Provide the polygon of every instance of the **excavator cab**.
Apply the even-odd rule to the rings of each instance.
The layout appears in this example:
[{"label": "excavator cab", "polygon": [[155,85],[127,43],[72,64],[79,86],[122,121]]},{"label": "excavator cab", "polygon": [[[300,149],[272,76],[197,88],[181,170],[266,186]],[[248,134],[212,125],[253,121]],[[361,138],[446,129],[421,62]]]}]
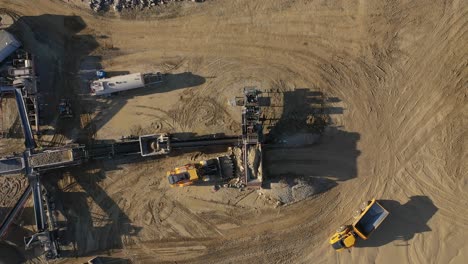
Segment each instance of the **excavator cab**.
[{"label": "excavator cab", "polygon": [[180,167],[174,169],[176,170],[168,171],[167,174],[168,180],[172,188],[173,187],[177,186],[181,187],[186,186],[193,184],[195,181],[199,180],[199,178],[196,167],[192,164],[187,164],[187,165]]},{"label": "excavator cab", "polygon": [[356,242],[356,238],[353,232],[352,226],[341,226],[337,231],[331,238],[329,242],[336,251],[341,251],[345,249],[347,249],[354,246]]},{"label": "excavator cab", "polygon": [[187,172],[183,172],[183,173],[172,174],[168,176],[168,180],[171,185],[183,185],[181,186],[187,185],[190,181],[190,177],[188,173]]}]

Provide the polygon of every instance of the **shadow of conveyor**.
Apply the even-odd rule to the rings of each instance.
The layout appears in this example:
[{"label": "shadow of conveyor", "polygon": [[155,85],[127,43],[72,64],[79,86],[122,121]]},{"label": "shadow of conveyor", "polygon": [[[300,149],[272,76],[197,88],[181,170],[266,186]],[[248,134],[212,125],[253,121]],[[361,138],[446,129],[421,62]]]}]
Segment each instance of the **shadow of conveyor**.
[{"label": "shadow of conveyor", "polygon": [[[92,256],[97,254],[108,253],[112,250],[117,249],[122,249],[124,240],[129,237],[138,235],[141,228],[133,225],[127,215],[122,211],[117,203],[102,188],[98,183],[105,178],[105,174],[98,161],[85,166],[69,170],[65,175],[60,173],[49,177],[51,182],[56,184],[50,189],[54,189],[54,194],[58,203],[57,208],[65,218],[65,221],[59,221],[60,229],[60,242],[62,246],[62,257],[71,257]],[[90,208],[89,206],[91,199],[98,207]],[[69,183],[65,186],[59,186],[57,183],[61,181]]]},{"label": "shadow of conveyor", "polygon": [[24,263],[27,261],[26,260],[22,253],[14,246],[7,243],[3,241],[0,241],[0,263],[2,264],[15,263]]},{"label": "shadow of conveyor", "polygon": [[431,228],[427,224],[430,219],[434,216],[438,209],[429,197],[425,196],[412,196],[409,201],[404,204],[400,204],[398,201],[390,200],[377,200],[390,214],[376,231],[372,235],[370,239],[366,240],[358,240],[356,247],[378,247],[396,241],[402,241],[396,245],[405,246],[409,245],[408,241],[412,239],[417,234],[431,231]]},{"label": "shadow of conveyor", "polygon": [[331,115],[339,115],[343,113],[343,108],[334,106],[333,103],[341,102],[338,98],[325,96],[322,92],[304,88],[288,91],[270,91],[260,95],[269,99],[262,99],[269,104],[265,107],[263,122],[266,132],[264,151],[264,167],[265,173],[264,188],[269,188],[271,184],[279,182],[293,184],[296,179],[301,178],[317,186],[316,193],[323,192],[337,185],[337,182],[348,180],[357,177],[357,159],[361,152],[356,147],[361,135],[357,133],[345,131],[331,124]]}]

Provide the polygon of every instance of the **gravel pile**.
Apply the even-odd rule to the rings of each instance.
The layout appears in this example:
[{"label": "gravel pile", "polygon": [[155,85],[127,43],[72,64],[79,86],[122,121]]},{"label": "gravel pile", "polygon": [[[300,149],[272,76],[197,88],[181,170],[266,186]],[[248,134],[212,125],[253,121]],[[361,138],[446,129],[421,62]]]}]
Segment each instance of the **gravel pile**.
[{"label": "gravel pile", "polygon": [[325,178],[303,178],[289,179],[285,178],[275,182],[270,182],[270,188],[264,189],[260,191],[267,199],[275,201],[280,205],[285,205],[301,201],[310,197],[317,194],[325,191],[331,187],[333,183],[329,180]]},{"label": "gravel pile", "polygon": [[[89,7],[93,10],[97,12],[107,8],[112,7],[115,11],[119,12],[125,9],[132,9],[139,8],[141,9],[159,5],[163,5],[172,2],[180,2],[185,0],[89,0]],[[203,2],[206,0],[188,0],[186,1],[199,2]]]},{"label": "gravel pile", "polygon": [[31,166],[36,166],[36,167],[44,165],[62,162],[70,161],[72,157],[71,156],[70,150],[59,150],[61,151],[45,152],[33,155],[29,158],[29,162]]}]

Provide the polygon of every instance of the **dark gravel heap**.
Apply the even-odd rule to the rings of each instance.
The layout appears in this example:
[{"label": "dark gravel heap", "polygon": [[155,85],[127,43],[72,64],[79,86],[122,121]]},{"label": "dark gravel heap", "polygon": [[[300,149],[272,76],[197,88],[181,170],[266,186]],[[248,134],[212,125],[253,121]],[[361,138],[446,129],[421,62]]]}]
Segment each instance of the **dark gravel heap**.
[{"label": "dark gravel heap", "polygon": [[203,2],[206,0],[89,0],[89,7],[96,12],[107,9],[112,7],[116,11],[120,12],[124,9],[133,9],[138,8],[142,9],[154,6],[167,4],[171,2],[191,1],[196,2]]}]

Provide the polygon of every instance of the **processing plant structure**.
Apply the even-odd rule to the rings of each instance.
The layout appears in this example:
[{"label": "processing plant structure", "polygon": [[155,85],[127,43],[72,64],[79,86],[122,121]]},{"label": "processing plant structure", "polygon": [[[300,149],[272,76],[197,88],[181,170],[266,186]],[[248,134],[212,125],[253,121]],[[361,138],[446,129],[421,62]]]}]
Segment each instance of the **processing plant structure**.
[{"label": "processing plant structure", "polygon": [[[9,78],[3,78],[0,87],[0,99],[4,96],[9,94],[15,97],[24,136],[25,149],[23,153],[0,159],[0,176],[23,173],[28,180],[29,186],[0,225],[0,237],[5,235],[10,225],[26,203],[27,199],[32,195],[33,201],[36,233],[24,239],[26,249],[38,246],[42,247],[47,259],[60,258],[60,247],[57,222],[53,215],[54,206],[52,196],[41,183],[41,176],[54,169],[80,165],[90,160],[105,159],[133,155],[149,158],[155,156],[168,155],[172,150],[183,149],[195,149],[212,146],[236,146],[242,148],[243,170],[238,178],[243,186],[258,188],[262,184],[261,168],[261,150],[262,128],[260,122],[260,108],[258,104],[258,97],[259,91],[253,87],[245,87],[242,102],[242,136],[210,135],[188,139],[179,139],[170,134],[154,134],[130,137],[118,142],[110,143],[98,143],[86,145],[70,144],[61,147],[49,148],[38,148],[34,137],[33,126],[35,132],[39,132],[39,113],[37,79],[35,75],[33,55],[19,49],[22,44],[6,31],[0,31],[0,37],[6,45],[0,48],[0,65],[7,65]],[[72,112],[67,102],[63,101],[62,109],[58,112],[62,115],[69,116]],[[233,178],[232,169],[229,174],[225,171],[222,178]],[[162,82],[158,73],[154,78],[155,82]],[[200,167],[198,171],[212,167],[207,164]],[[248,159],[254,150],[254,157],[253,162]],[[142,78],[149,76],[138,75]],[[205,171],[206,176],[210,173]]]}]

